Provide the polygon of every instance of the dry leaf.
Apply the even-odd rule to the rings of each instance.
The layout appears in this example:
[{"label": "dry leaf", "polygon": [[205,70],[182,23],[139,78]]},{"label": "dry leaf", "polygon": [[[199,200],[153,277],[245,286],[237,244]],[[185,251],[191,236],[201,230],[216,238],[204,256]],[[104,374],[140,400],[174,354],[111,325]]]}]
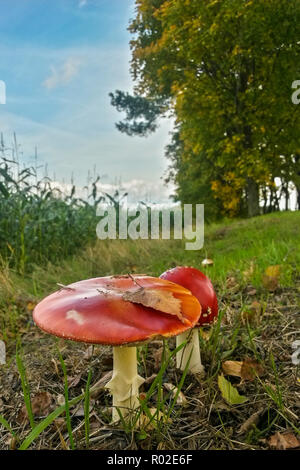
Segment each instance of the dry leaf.
[{"label": "dry leaf", "polygon": [[89,359],[93,356],[94,350],[94,345],[89,345],[91,346],[88,346],[84,353],[84,356],[83,354],[84,359]]},{"label": "dry leaf", "polygon": [[[164,383],[163,386],[165,387],[167,391],[172,392],[174,398],[178,391],[178,388],[172,384],[170,383]],[[187,400],[183,393],[180,391],[177,397],[176,403],[177,405],[181,405],[183,406],[187,404]]]},{"label": "dry leaf", "polygon": [[[72,416],[79,417],[83,417],[85,416],[85,412],[84,405],[82,404],[80,404],[75,410],[72,414]],[[91,399],[89,405],[89,413],[91,412],[94,406],[95,401]]]},{"label": "dry leaf", "polygon": [[81,379],[81,375],[83,374],[79,373],[81,374],[77,374],[77,375],[72,377],[68,377],[68,388],[76,387],[80,381]]},{"label": "dry leaf", "polygon": [[150,377],[146,378],[144,384],[147,385],[151,384],[157,376],[158,375],[154,373],[154,375],[153,373]]},{"label": "dry leaf", "polygon": [[248,432],[251,428],[257,424],[261,415],[263,411],[263,409],[260,409],[251,415],[240,427],[238,431],[238,434],[243,434]]},{"label": "dry leaf", "polygon": [[57,394],[56,401],[59,406],[61,406],[65,404],[65,398],[63,394],[59,394],[58,396]]},{"label": "dry leaf", "polygon": [[262,313],[262,305],[257,301],[253,301],[250,307],[250,309],[254,314],[259,315]]},{"label": "dry leaf", "polygon": [[154,370],[156,371],[160,369],[162,361],[162,357],[164,349],[164,347],[159,347],[161,348],[157,348],[155,351],[154,350],[152,354],[154,361]]},{"label": "dry leaf", "polygon": [[28,302],[27,305],[27,309],[29,312],[33,311],[36,305],[36,303],[30,302]]},{"label": "dry leaf", "polygon": [[48,414],[49,414],[49,410],[51,407],[53,399],[52,395],[48,392],[38,392],[33,398],[31,401],[32,411],[35,416],[44,416]]},{"label": "dry leaf", "polygon": [[240,361],[233,361],[227,360],[229,361],[224,361],[222,364],[222,369],[225,375],[229,375],[234,376],[241,377],[241,372],[242,364],[244,364]]},{"label": "dry leaf", "polygon": [[239,284],[237,280],[234,276],[231,276],[226,278],[226,289],[235,290],[233,289],[238,289],[240,288]]},{"label": "dry leaf", "polygon": [[134,292],[130,291],[126,291],[123,295],[123,299],[130,302],[142,304],[143,306],[152,308],[161,312],[177,316],[183,323],[187,323],[187,320],[183,316],[181,312],[181,301],[175,297],[172,292],[160,289],[148,289],[141,287]]},{"label": "dry leaf", "polygon": [[273,265],[275,266],[270,266],[266,268],[265,272],[262,278],[262,282],[264,287],[271,292],[275,291],[277,288],[279,283],[280,271],[280,265]]},{"label": "dry leaf", "polygon": [[[160,410],[157,414],[157,409],[155,408],[149,408],[149,411],[152,417],[155,415],[156,416],[152,419],[149,418],[148,415],[142,414],[141,415],[139,419],[139,427],[142,428],[147,428],[147,430],[155,429],[157,421],[164,420],[166,421],[166,415],[162,412]],[[167,421],[168,422],[172,422],[171,418],[170,417]]]},{"label": "dry leaf", "polygon": [[267,276],[272,277],[279,277],[280,273],[280,265],[274,265],[266,268],[265,273]]},{"label": "dry leaf", "polygon": [[222,369],[224,374],[227,375],[239,377],[244,380],[253,381],[256,376],[262,376],[264,371],[263,368],[260,364],[253,360],[246,357],[243,361],[224,361],[222,364]]},{"label": "dry leaf", "polygon": [[262,376],[264,372],[262,365],[255,361],[249,358],[245,358],[242,364],[241,371],[241,377],[243,380],[247,380],[252,381],[258,376]]},{"label": "dry leaf", "polygon": [[263,308],[261,304],[257,301],[253,301],[249,308],[246,311],[242,312],[242,319],[244,322],[247,321],[251,323],[258,322],[260,319],[262,312]]},{"label": "dry leaf", "polygon": [[90,396],[92,397],[96,397],[99,393],[101,391],[105,389],[105,385],[112,379],[113,371],[109,371],[100,378],[90,389]]},{"label": "dry leaf", "polygon": [[[45,416],[49,414],[51,407],[52,409],[53,399],[52,395],[48,392],[38,392],[31,400],[31,406],[33,415],[39,417]],[[17,421],[22,424],[28,420],[28,415],[25,403],[21,409],[17,417]]]},{"label": "dry leaf", "polygon": [[300,440],[292,433],[291,432],[282,434],[278,432],[277,432],[269,438],[268,443],[271,448],[274,448],[278,450],[283,450],[295,448],[300,447]]},{"label": "dry leaf", "polygon": [[256,289],[252,289],[252,288],[247,292],[249,296],[253,296],[256,295],[257,291]]}]

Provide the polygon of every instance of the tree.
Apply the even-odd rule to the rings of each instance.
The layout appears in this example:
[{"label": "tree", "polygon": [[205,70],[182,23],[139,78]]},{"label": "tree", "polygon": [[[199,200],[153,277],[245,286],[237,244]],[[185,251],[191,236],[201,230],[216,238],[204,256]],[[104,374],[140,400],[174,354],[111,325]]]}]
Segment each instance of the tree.
[{"label": "tree", "polygon": [[176,120],[176,140],[181,144],[166,150],[171,159],[170,178],[174,179],[178,188],[177,195],[181,199],[206,196],[208,200],[214,194],[216,214],[222,208],[223,212],[233,215],[242,214],[246,204],[248,216],[258,215],[260,189],[273,191],[275,176],[299,181],[297,161],[298,139],[297,132],[300,122],[299,108],[291,102],[291,85],[299,73],[299,55],[298,26],[300,18],[300,3],[296,0],[188,0],[136,0],[136,17],[132,20],[129,28],[134,36],[131,42],[132,55],[131,70],[136,83],[135,94],[155,104],[154,122],[162,110],[170,109]]}]

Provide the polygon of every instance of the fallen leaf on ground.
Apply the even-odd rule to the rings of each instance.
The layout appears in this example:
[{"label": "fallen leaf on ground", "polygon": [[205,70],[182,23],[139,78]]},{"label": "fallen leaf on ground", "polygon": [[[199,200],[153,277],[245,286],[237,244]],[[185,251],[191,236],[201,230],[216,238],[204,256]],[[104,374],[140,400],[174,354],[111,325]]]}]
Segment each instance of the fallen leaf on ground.
[{"label": "fallen leaf on ground", "polygon": [[26,308],[27,306],[27,310],[30,312],[33,311],[36,305],[36,303],[30,302],[28,302]]},{"label": "fallen leaf on ground", "polygon": [[91,346],[88,346],[84,353],[84,356],[83,354],[84,359],[89,359],[93,356],[94,350],[94,345],[89,345]]},{"label": "fallen leaf on ground", "polygon": [[262,365],[255,361],[249,358],[245,358],[243,361],[241,369],[241,377],[243,380],[247,380],[252,381],[258,376],[262,376],[264,372]]},{"label": "fallen leaf on ground", "polygon": [[157,414],[157,409],[155,408],[149,408],[149,411],[152,417],[151,420],[149,416],[143,413],[140,417],[139,420],[139,427],[142,428],[147,428],[147,430],[155,429],[157,426],[157,421],[165,420],[165,422],[172,422],[171,417],[166,420],[166,416],[163,412],[159,411]]},{"label": "fallen leaf on ground", "polygon": [[247,397],[240,395],[237,389],[228,381],[226,379],[223,375],[219,375],[218,380],[218,385],[222,395],[226,402],[232,405],[242,404],[248,400]]},{"label": "fallen leaf on ground", "polygon": [[242,361],[230,361],[230,360],[222,362],[222,369],[224,374],[227,375],[239,377],[244,380],[254,381],[255,377],[263,375],[264,371],[263,367],[257,362],[249,358],[246,358]]},{"label": "fallen leaf on ground", "polygon": [[52,395],[48,392],[44,391],[45,392],[39,392],[35,395],[31,401],[32,411],[35,416],[43,416],[48,414],[52,404],[53,400],[53,399]]},{"label": "fallen leaf on ground", "polygon": [[152,355],[154,360],[154,370],[156,371],[160,369],[162,361],[162,357],[164,349],[165,348],[161,347],[153,351]]},{"label": "fallen leaf on ground", "polygon": [[[45,416],[49,414],[51,407],[52,409],[53,399],[52,395],[48,392],[38,392],[31,400],[31,407],[33,415],[39,417]],[[28,415],[25,403],[21,409],[18,415],[17,420],[19,423],[23,423],[28,420]]]},{"label": "fallen leaf on ground", "polygon": [[123,295],[123,299],[130,302],[142,304],[143,306],[152,308],[154,309],[168,314],[177,316],[184,324],[188,321],[183,317],[181,310],[181,301],[175,297],[172,292],[160,289],[148,289],[141,287],[134,292],[130,291],[126,291]]},{"label": "fallen leaf on ground", "polygon": [[294,434],[290,432],[282,434],[282,433],[277,432],[269,438],[268,443],[271,448],[274,448],[278,450],[283,450],[295,448],[300,447],[300,441]]},{"label": "fallen leaf on ground", "polygon": [[253,323],[257,323],[260,321],[262,312],[263,309],[261,304],[257,301],[253,301],[250,306],[246,310],[242,312],[242,319],[244,323],[246,322]]},{"label": "fallen leaf on ground", "polygon": [[241,373],[242,363],[241,361],[233,361],[227,360],[229,361],[224,361],[222,364],[222,369],[225,375],[229,375],[234,376],[241,377]]},{"label": "fallen leaf on ground", "polygon": [[247,293],[248,293],[249,296],[253,296],[256,295],[257,291],[256,289],[252,288],[250,288]]},{"label": "fallen leaf on ground", "polygon": [[[175,397],[178,391],[178,388],[172,384],[170,383],[164,383],[163,386],[165,387],[167,391],[172,392],[173,397]],[[187,400],[184,394],[180,391],[177,397],[176,402],[177,405],[183,405],[187,404]]]},{"label": "fallen leaf on ground", "polygon": [[144,384],[147,385],[151,384],[157,376],[157,374],[152,374],[151,376],[146,378]]},{"label": "fallen leaf on ground", "polygon": [[262,283],[265,288],[271,292],[275,291],[277,288],[279,283],[280,271],[280,265],[273,265],[275,266],[270,266],[266,268],[265,272],[263,275],[262,279]]},{"label": "fallen leaf on ground", "polygon": [[68,386],[69,388],[76,387],[80,381],[81,379],[81,374],[82,373],[78,374],[77,375],[72,377],[68,377]]},{"label": "fallen leaf on ground", "polygon": [[263,409],[260,409],[251,415],[240,427],[238,431],[238,434],[242,434],[246,433],[253,427],[257,424],[261,415],[263,411]]},{"label": "fallen leaf on ground", "polygon": [[106,373],[90,388],[90,396],[92,397],[96,397],[100,392],[101,391],[105,389],[105,385],[112,379],[113,371],[110,371]]},{"label": "fallen leaf on ground", "polygon": [[[76,409],[72,414],[72,416],[79,417],[84,417],[85,415],[85,411],[83,403],[76,408]],[[95,401],[91,399],[90,401],[89,408],[89,414],[93,409]]]}]

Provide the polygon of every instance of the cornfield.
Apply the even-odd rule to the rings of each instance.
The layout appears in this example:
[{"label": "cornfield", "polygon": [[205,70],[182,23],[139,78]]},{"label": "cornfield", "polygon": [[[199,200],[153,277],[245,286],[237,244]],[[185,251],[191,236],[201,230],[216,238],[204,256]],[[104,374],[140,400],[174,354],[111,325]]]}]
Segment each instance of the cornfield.
[{"label": "cornfield", "polygon": [[97,179],[92,185],[91,193],[86,200],[76,197],[76,188],[74,184],[69,194],[66,194],[53,184],[50,178],[46,177],[38,179],[36,167],[26,167],[22,169],[17,159],[9,159],[2,153],[0,160],[0,257],[8,261],[9,265],[21,273],[30,270],[34,264],[44,264],[48,262],[56,262],[60,259],[72,254],[79,248],[92,241],[96,238],[96,205],[105,198],[101,195],[97,200]]}]

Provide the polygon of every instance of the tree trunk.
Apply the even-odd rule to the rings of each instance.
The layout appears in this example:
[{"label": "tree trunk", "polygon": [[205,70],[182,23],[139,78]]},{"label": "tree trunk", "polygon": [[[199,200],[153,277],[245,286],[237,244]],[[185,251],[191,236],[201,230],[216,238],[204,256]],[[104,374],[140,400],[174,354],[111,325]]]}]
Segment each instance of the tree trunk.
[{"label": "tree trunk", "polygon": [[248,177],[247,184],[247,201],[248,213],[248,217],[252,217],[258,215],[259,213],[259,187],[257,183],[252,179]]},{"label": "tree trunk", "polygon": [[299,210],[300,210],[300,186],[295,185],[296,189],[297,196],[297,200],[296,209]]}]

